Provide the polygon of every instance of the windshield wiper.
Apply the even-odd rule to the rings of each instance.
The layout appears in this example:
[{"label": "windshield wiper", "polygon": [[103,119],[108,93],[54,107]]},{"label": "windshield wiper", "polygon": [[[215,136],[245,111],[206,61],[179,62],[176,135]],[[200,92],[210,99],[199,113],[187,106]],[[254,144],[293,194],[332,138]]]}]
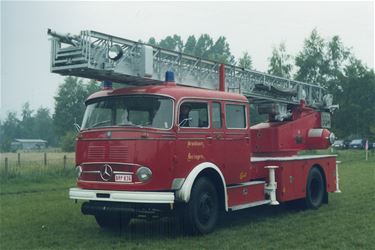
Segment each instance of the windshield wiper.
[{"label": "windshield wiper", "polygon": [[90,128],[94,128],[98,126],[104,124],[112,122],[109,120],[104,120],[106,121],[101,121],[96,123],[91,126],[90,127]]}]

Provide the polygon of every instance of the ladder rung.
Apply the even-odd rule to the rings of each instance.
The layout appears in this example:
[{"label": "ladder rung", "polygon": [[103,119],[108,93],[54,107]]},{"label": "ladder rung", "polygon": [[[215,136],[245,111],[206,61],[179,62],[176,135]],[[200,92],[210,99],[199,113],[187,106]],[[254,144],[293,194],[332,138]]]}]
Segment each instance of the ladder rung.
[{"label": "ladder rung", "polygon": [[64,53],[59,53],[55,56],[58,58],[64,57],[77,56],[82,56],[82,51],[80,50],[77,51]]},{"label": "ladder rung", "polygon": [[86,58],[84,57],[79,57],[77,58],[73,58],[63,59],[59,59],[54,61],[56,65],[57,64],[72,64],[72,66],[75,65],[71,63],[86,61]]}]

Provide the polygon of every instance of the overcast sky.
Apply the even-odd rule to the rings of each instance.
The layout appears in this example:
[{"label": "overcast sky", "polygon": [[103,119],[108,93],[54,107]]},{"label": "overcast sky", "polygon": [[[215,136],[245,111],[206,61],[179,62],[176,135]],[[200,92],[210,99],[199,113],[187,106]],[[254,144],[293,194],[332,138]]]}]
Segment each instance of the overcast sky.
[{"label": "overcast sky", "polygon": [[221,2],[150,2],[7,2],[1,1],[1,118],[9,111],[20,111],[23,104],[28,101],[34,110],[41,106],[50,108],[53,114],[54,100],[59,83],[63,82],[63,77],[50,73],[50,45],[47,35],[47,27],[62,33],[78,34],[81,30],[90,29],[130,39],[147,41],[151,35],[158,40],[172,34],[178,34],[185,40],[190,35],[198,36],[203,33],[207,33],[215,39],[222,35],[227,38],[232,52],[237,58],[246,50],[252,57],[254,66],[257,70],[266,71],[272,47],[284,41],[288,52],[295,56],[302,48],[304,39],[316,28],[322,37],[329,39],[335,35],[339,35],[345,45],[352,48],[355,55],[369,67],[374,68],[374,2]]}]

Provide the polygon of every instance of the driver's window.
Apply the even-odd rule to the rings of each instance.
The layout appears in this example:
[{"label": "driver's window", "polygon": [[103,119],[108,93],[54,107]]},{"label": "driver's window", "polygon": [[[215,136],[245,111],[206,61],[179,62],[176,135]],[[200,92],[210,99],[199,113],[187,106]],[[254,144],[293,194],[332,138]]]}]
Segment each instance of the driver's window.
[{"label": "driver's window", "polygon": [[184,102],[180,105],[179,114],[179,123],[181,127],[206,128],[209,126],[208,115],[208,104],[204,102]]}]

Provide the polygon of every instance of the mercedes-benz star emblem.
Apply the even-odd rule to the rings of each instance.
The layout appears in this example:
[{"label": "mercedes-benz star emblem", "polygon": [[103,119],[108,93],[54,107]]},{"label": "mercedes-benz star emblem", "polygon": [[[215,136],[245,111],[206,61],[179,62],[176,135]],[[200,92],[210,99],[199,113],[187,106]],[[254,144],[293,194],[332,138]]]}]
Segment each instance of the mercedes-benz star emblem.
[{"label": "mercedes-benz star emblem", "polygon": [[110,165],[109,164],[105,164],[105,166],[104,164],[100,171],[100,175],[102,179],[102,180],[107,181],[109,181],[111,178],[113,174],[113,171]]}]

